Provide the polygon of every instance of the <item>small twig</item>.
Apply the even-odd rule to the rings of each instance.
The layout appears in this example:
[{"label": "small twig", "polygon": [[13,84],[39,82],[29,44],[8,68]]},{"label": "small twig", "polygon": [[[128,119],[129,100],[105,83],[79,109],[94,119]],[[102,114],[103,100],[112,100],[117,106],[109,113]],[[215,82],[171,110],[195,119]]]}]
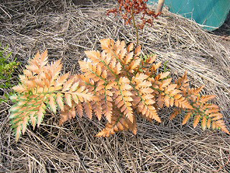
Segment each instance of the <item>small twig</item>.
[{"label": "small twig", "polygon": [[8,13],[0,6],[0,9],[11,19],[12,18],[10,14]]},{"label": "small twig", "polygon": [[230,163],[230,154],[228,158],[228,159],[225,163],[224,165],[220,166],[218,170],[215,172],[219,172]]}]

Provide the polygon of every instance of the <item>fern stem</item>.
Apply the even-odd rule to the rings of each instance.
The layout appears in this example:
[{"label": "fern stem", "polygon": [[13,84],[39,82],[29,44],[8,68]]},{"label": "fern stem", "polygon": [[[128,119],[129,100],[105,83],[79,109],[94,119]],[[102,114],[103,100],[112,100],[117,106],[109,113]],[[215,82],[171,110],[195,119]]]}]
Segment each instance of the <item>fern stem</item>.
[{"label": "fern stem", "polygon": [[[117,76],[116,74],[104,61],[100,59],[100,63],[101,62],[106,66],[108,70],[110,70],[111,73],[117,78],[118,78],[118,74]],[[106,80],[106,82],[107,82],[107,81]]]},{"label": "fern stem", "polygon": [[134,12],[134,7],[132,6],[131,14],[134,28],[135,28],[136,32],[136,42],[137,40],[136,44],[138,44],[136,46],[140,45],[139,44],[139,37],[138,28],[135,21]]}]

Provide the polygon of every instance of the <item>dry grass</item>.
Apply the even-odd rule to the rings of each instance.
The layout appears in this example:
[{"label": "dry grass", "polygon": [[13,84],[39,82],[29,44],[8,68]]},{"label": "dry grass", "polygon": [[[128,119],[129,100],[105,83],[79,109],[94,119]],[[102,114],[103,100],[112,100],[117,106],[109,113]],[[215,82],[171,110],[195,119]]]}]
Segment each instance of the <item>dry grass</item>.
[{"label": "dry grass", "polygon": [[[59,120],[56,115],[47,114],[41,127],[34,131],[29,128],[24,136],[16,144],[9,122],[9,103],[0,104],[0,145],[1,149],[0,162],[0,172],[125,172],[173,172],[177,173],[198,172],[230,172],[230,140],[229,136],[220,132],[207,131],[203,132],[198,128],[193,129],[191,124],[180,126],[181,118],[179,117],[173,122],[168,121],[170,109],[160,112],[164,122],[160,124],[147,122],[141,119],[138,120],[138,135],[134,136],[128,132],[123,132],[109,138],[95,138],[94,135],[104,126],[96,120],[78,119],[71,121],[60,127],[56,124]],[[0,40],[4,45],[9,44],[9,49],[24,66],[27,60],[32,57],[38,50],[43,51],[48,48],[50,60],[62,58],[63,60],[65,71],[79,72],[78,60],[85,58],[84,50],[99,49],[99,39],[109,37],[115,39],[122,39],[128,42],[135,41],[135,34],[132,27],[124,26],[122,20],[118,17],[104,15],[107,9],[114,7],[114,2],[105,2],[82,7],[72,5],[68,0],[16,0],[4,0],[0,5]],[[217,95],[216,103],[220,105],[229,127],[230,99],[230,52],[218,42],[218,37],[203,31],[196,23],[164,10],[164,15],[155,20],[153,27],[145,27],[141,33],[140,42],[143,46],[143,52],[154,52],[159,54],[159,60],[164,62],[168,61],[167,65],[174,74],[182,75],[186,69],[194,86],[206,85],[204,93]]]}]

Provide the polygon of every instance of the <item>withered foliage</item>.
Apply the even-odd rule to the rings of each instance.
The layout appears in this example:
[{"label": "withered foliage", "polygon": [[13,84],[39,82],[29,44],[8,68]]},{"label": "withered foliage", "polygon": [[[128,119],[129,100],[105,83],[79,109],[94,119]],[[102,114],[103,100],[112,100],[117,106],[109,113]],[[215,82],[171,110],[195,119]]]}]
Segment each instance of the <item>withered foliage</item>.
[{"label": "withered foliage", "polygon": [[[109,10],[108,10],[107,14],[113,13],[116,15],[119,13],[122,17],[125,20],[126,24],[130,24],[132,20],[135,22],[134,16],[138,14],[142,14],[141,21],[142,19],[142,23],[134,24],[137,26],[141,29],[143,29],[146,23],[148,23],[152,25],[153,21],[153,18],[155,18],[161,13],[156,14],[155,11],[151,10],[147,7],[147,4],[148,0],[118,0],[119,5],[118,9],[116,8]],[[145,17],[148,16],[147,18]]]},{"label": "withered foliage", "polygon": [[212,95],[205,95],[201,96],[200,92],[203,87],[197,88],[190,88],[188,79],[186,74],[173,83],[169,72],[159,72],[160,62],[156,63],[156,56],[154,55],[141,58],[141,46],[135,48],[133,42],[127,46],[124,41],[115,41],[111,39],[100,40],[102,51],[87,51],[85,52],[90,61],[80,61],[79,63],[83,74],[72,76],[68,73],[62,75],[60,74],[62,67],[60,59],[48,65],[47,58],[47,51],[41,54],[37,54],[34,59],[29,60],[29,63],[20,78],[21,84],[13,88],[17,94],[11,98],[16,103],[11,109],[11,121],[12,125],[16,130],[16,141],[20,137],[21,131],[24,133],[29,122],[34,127],[41,124],[45,112],[48,107],[54,114],[60,109],[60,125],[77,115],[81,117],[85,116],[91,119],[94,114],[99,120],[103,117],[107,119],[106,127],[95,136],[102,137],[107,137],[116,132],[125,130],[129,130],[136,134],[137,132],[136,116],[141,116],[149,120],[154,120],[162,122],[158,114],[158,110],[167,107],[175,107],[175,112],[169,117],[172,119],[179,114],[185,114],[183,124],[187,123],[190,118],[194,117],[194,128],[200,122],[203,129],[207,128],[220,129],[229,134],[229,132],[224,123],[223,116],[220,112],[218,106],[207,102],[215,97]]}]

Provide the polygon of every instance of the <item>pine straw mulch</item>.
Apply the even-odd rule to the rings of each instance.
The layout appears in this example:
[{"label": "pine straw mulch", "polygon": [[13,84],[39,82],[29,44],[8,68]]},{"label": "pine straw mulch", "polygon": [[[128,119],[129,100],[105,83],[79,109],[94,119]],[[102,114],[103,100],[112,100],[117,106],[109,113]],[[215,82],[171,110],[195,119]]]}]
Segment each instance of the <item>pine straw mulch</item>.
[{"label": "pine straw mulch", "polygon": [[[103,128],[104,122],[92,121],[85,118],[72,120],[61,127],[57,126],[58,116],[47,113],[43,124],[33,131],[31,126],[16,144],[9,122],[9,113],[10,103],[0,104],[0,145],[1,149],[0,162],[0,172],[126,172],[176,172],[197,172],[230,172],[230,137],[224,133],[207,130],[203,132],[200,128],[193,129],[192,122],[185,126],[181,126],[181,116],[171,122],[167,119],[172,109],[163,110],[160,114],[163,120],[162,124],[148,122],[142,119],[138,119],[138,134],[135,136],[128,132],[122,132],[108,138],[98,138],[94,137],[97,132]],[[48,48],[50,60],[61,58],[64,65],[64,72],[69,71],[73,73],[79,72],[78,59],[85,59],[84,50],[99,49],[99,39],[109,37],[115,39],[122,39],[128,42],[135,41],[135,34],[131,26],[124,26],[122,19],[118,17],[104,15],[106,10],[115,6],[113,1],[94,4],[90,6],[75,6],[66,0],[19,0],[4,0],[0,5],[0,41],[5,45],[9,44],[9,50],[24,66],[29,58],[33,57],[38,50],[43,51]],[[176,75],[181,75],[187,70],[193,86],[207,85],[203,93],[217,95],[216,103],[219,104],[226,118],[226,122],[229,128],[230,112],[230,82],[230,54],[226,48],[219,43],[219,37],[204,31],[193,22],[171,13],[166,10],[162,16],[155,20],[153,26],[145,27],[141,34],[140,40],[143,47],[143,52],[156,52],[159,56],[159,60],[165,62],[167,67]]]}]

